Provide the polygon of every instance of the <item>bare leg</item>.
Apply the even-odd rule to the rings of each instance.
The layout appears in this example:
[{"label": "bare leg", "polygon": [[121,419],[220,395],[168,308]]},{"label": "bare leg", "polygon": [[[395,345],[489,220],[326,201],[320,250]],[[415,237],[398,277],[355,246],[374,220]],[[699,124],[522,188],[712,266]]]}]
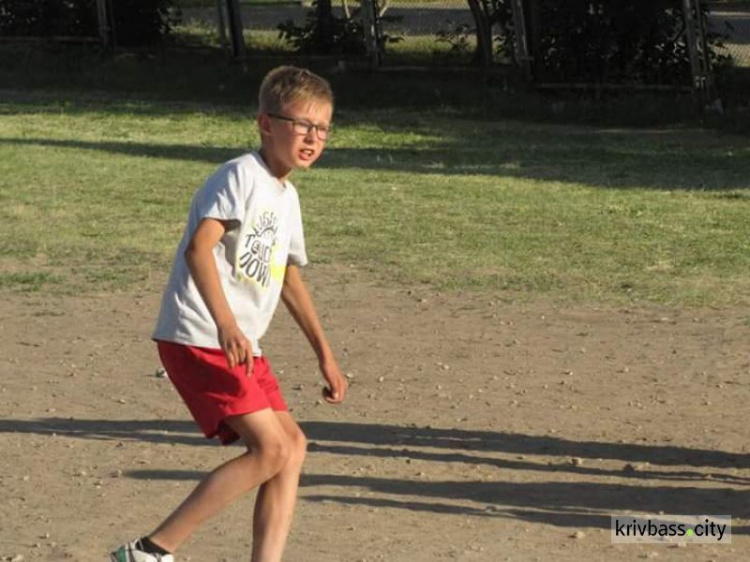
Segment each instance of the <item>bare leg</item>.
[{"label": "bare leg", "polygon": [[248,448],[248,452],[221,465],[206,477],[181,504],[150,536],[154,542],[172,553],[205,521],[221,511],[237,498],[278,474],[286,465],[290,456],[290,451],[285,428],[280,424],[277,416],[270,408],[255,413],[227,418],[225,422],[240,435]]},{"label": "bare leg", "polygon": [[287,435],[290,446],[290,455],[283,469],[260,487],[256,500],[253,530],[253,545],[252,562],[280,562],[291,526],[296,502],[300,474],[306,451],[306,438],[297,424],[288,412],[277,412],[278,418]]}]

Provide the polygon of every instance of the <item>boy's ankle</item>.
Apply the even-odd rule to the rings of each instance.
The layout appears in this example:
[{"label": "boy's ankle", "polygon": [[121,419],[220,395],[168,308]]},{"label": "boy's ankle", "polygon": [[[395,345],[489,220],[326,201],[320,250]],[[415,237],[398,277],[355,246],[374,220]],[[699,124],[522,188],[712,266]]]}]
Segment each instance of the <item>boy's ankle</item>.
[{"label": "boy's ankle", "polygon": [[155,554],[163,556],[165,555],[172,554],[171,552],[165,549],[151,540],[150,536],[144,536],[139,539],[139,548],[145,552],[149,554]]}]

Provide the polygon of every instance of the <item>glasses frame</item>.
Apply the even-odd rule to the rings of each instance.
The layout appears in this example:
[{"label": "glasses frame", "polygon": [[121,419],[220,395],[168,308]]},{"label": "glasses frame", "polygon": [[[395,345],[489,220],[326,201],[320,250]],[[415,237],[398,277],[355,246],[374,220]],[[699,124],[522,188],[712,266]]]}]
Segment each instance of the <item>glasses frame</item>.
[{"label": "glasses frame", "polygon": [[267,115],[272,118],[284,121],[291,122],[294,133],[300,136],[305,136],[309,135],[311,131],[315,130],[317,139],[323,141],[327,141],[330,136],[332,127],[330,125],[326,127],[314,124],[307,121],[294,118],[274,113],[267,112]]}]

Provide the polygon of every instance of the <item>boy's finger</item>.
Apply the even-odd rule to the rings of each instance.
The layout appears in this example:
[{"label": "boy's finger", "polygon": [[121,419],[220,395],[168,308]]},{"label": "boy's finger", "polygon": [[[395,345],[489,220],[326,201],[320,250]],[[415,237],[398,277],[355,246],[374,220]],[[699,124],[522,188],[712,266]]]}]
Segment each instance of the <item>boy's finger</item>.
[{"label": "boy's finger", "polygon": [[343,399],[343,394],[338,390],[333,390],[327,387],[322,390],[325,401],[332,403],[340,403]]}]

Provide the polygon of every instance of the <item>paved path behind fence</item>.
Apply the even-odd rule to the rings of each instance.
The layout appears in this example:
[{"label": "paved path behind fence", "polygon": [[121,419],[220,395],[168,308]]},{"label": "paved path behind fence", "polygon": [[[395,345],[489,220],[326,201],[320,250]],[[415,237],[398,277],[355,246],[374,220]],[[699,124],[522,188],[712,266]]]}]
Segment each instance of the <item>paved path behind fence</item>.
[{"label": "paved path behind fence", "polygon": [[[412,35],[436,35],[439,30],[453,30],[460,24],[474,25],[469,8],[448,8],[423,5],[422,6],[394,7],[387,11],[388,21],[383,22],[384,28],[389,34]],[[713,31],[727,36],[726,43],[729,50],[738,66],[750,67],[750,11],[743,12],[731,11],[716,11],[711,15],[710,24]],[[300,5],[283,5],[265,6],[242,6],[243,27],[250,30],[276,30],[280,23],[291,20],[298,24],[302,24],[311,9]],[[215,25],[217,20],[217,10],[213,8],[194,8],[183,10],[183,18],[186,23],[193,21]],[[343,12],[340,6],[334,6],[334,15],[342,16]]]}]

